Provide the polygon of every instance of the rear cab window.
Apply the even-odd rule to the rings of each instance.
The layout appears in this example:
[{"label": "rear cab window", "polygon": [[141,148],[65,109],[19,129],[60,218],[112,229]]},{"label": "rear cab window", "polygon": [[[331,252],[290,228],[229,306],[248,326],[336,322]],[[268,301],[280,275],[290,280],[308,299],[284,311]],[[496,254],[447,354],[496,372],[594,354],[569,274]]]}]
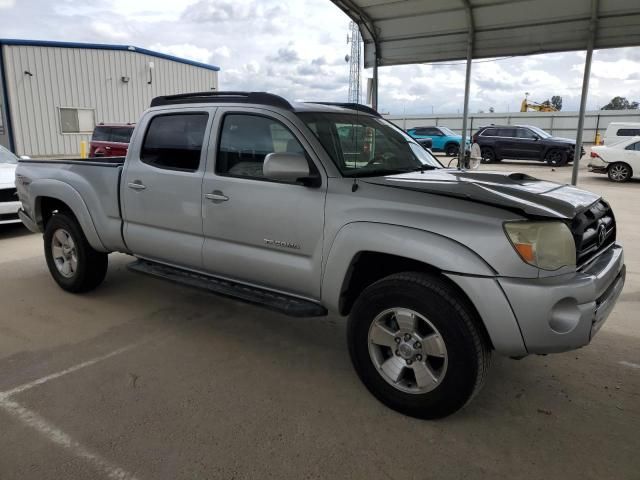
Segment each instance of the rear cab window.
[{"label": "rear cab window", "polygon": [[106,142],[110,141],[111,131],[111,127],[97,126],[94,130],[92,137],[92,141],[101,141]]}]

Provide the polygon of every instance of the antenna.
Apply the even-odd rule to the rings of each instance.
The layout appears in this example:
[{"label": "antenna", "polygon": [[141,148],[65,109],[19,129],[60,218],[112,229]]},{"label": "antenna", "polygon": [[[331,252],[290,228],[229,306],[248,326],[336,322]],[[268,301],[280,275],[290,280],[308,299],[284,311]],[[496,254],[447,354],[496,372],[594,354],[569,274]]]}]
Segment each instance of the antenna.
[{"label": "antenna", "polygon": [[350,24],[350,34],[347,35],[347,43],[351,43],[351,51],[350,55],[345,56],[345,60],[349,63],[350,70],[349,81],[348,102],[358,104],[361,100],[361,48],[360,48],[362,41],[358,24],[352,21]]}]

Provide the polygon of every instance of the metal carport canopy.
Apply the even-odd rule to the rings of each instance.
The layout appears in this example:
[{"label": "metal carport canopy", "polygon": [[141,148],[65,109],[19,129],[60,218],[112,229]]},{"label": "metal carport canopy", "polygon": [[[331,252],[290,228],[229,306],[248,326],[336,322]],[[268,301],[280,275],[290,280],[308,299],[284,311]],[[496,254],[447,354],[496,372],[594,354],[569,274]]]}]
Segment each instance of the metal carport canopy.
[{"label": "metal carport canopy", "polygon": [[[465,93],[465,114],[463,122],[463,139],[466,134],[466,119],[468,111],[469,78],[472,59],[492,57],[528,55],[564,51],[587,50],[580,118],[583,122],[592,50],[597,49],[640,45],[640,0],[330,0],[359,25],[364,43],[364,65],[374,68],[374,83],[373,104],[377,108],[377,66],[387,66],[467,59],[467,75]],[[580,121],[576,149],[582,144],[582,126]],[[578,162],[574,162],[575,177]]]}]

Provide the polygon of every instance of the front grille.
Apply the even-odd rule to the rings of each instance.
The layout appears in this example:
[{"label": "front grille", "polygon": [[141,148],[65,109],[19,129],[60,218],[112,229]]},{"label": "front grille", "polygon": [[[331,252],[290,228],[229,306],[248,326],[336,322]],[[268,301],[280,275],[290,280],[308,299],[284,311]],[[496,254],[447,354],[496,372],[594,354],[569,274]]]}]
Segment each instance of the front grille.
[{"label": "front grille", "polygon": [[18,197],[16,194],[16,190],[15,188],[11,188],[9,189],[0,189],[0,202],[11,202],[18,201]]},{"label": "front grille", "polygon": [[616,241],[616,222],[612,211],[608,203],[603,200],[601,200],[576,216],[571,223],[571,229],[576,245],[576,262],[578,266],[582,266]]}]

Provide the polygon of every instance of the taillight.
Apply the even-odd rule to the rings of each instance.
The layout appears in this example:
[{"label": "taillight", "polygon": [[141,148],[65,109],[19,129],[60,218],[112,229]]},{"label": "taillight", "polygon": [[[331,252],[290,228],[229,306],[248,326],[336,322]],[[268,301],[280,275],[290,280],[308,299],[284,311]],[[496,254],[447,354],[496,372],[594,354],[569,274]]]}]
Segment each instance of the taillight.
[{"label": "taillight", "polygon": [[472,137],[472,143],[477,143],[477,141],[478,135],[476,134],[475,133]]},{"label": "taillight", "polygon": [[593,158],[601,158],[596,152],[592,151],[590,153],[590,157]]}]

